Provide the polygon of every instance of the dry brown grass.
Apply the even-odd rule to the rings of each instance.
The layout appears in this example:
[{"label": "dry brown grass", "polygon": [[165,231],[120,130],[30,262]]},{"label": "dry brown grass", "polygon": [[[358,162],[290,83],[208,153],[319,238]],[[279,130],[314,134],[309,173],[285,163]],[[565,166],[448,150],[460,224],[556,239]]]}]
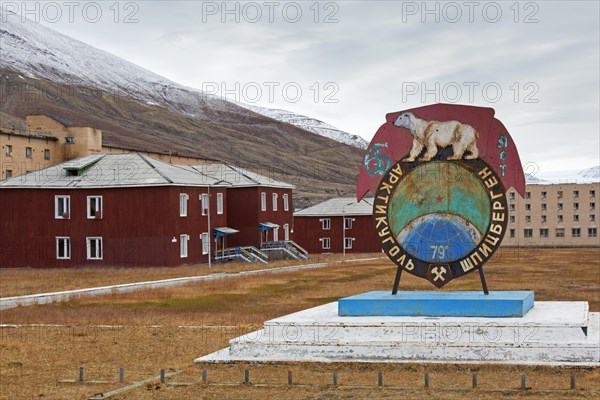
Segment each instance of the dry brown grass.
[{"label": "dry brown grass", "polygon": [[[7,297],[50,292],[145,281],[204,275],[215,273],[231,273],[261,269],[268,269],[288,266],[314,263],[338,261],[344,258],[338,254],[312,255],[310,260],[276,260],[267,264],[238,262],[218,263],[213,263],[210,270],[207,264],[201,264],[173,267],[93,267],[71,268],[6,268],[0,269],[0,297]],[[381,256],[381,254],[353,254],[346,257],[348,259]]]},{"label": "dry brown grass", "polygon": [[[30,398],[77,399],[118,387],[118,367],[126,368],[126,383],[155,376],[161,368],[184,369],[184,373],[171,381],[196,382],[192,387],[151,386],[138,389],[120,397],[141,399],[204,398],[367,398],[494,398],[516,396],[553,399],[574,397],[597,398],[600,379],[598,369],[577,370],[579,391],[567,392],[569,371],[558,368],[480,366],[480,391],[447,391],[470,386],[469,372],[474,366],[429,366],[432,388],[428,393],[417,389],[404,390],[374,387],[378,369],[384,369],[384,384],[421,387],[424,365],[345,365],[337,366],[314,364],[272,367],[252,366],[251,380],[256,383],[271,382],[285,385],[287,369],[294,370],[294,382],[310,384],[331,382],[331,373],[334,368],[340,369],[340,385],[355,381],[370,387],[364,388],[335,388],[327,386],[249,387],[237,384],[243,379],[243,365],[209,366],[209,382],[231,381],[235,386],[201,385],[199,371],[191,365],[193,359],[227,346],[229,339],[259,328],[264,320],[331,301],[340,297],[365,291],[389,289],[395,271],[390,261],[350,264],[313,270],[235,278],[164,289],[144,291],[115,296],[84,298],[64,303],[7,310],[0,313],[0,322],[26,324],[69,324],[65,327],[0,328],[0,399]],[[489,287],[493,290],[534,289],[537,300],[588,300],[592,311],[600,311],[599,249],[548,249],[512,250],[504,249],[486,267]],[[75,379],[79,366],[85,366],[87,379],[110,380],[115,383],[99,385],[58,385],[60,379]],[[448,290],[479,289],[478,277],[472,274],[449,285]],[[401,285],[403,289],[432,289],[428,282],[405,275]],[[526,371],[531,389],[522,395],[518,391],[520,371]],[[182,329],[177,325],[206,325],[197,329]],[[489,392],[484,390],[499,388],[511,390],[505,392]],[[122,327],[94,327],[101,324],[118,325]]]}]

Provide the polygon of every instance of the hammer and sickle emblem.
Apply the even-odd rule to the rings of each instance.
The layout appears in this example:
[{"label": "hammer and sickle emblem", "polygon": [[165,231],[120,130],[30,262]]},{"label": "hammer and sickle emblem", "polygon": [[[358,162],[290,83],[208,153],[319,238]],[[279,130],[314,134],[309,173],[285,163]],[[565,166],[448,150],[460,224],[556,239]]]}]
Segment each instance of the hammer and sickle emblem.
[{"label": "hammer and sickle emblem", "polygon": [[431,271],[434,276],[433,280],[436,281],[438,280],[445,281],[445,279],[444,275],[447,271],[445,267],[441,266],[442,267],[435,266],[437,267],[433,267]]}]

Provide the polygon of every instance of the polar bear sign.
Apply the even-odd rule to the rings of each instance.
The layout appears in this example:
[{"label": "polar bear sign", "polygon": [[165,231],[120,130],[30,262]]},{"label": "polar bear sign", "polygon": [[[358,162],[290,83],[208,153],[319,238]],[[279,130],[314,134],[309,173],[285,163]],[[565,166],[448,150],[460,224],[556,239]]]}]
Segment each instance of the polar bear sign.
[{"label": "polar bear sign", "polygon": [[517,150],[510,135],[500,121],[494,118],[494,109],[459,105],[437,104],[388,114],[385,122],[378,130],[368,148],[357,182],[357,199],[361,200],[369,191],[375,195],[373,213],[376,232],[384,251],[398,267],[392,293],[397,292],[403,270],[426,279],[440,288],[451,280],[479,270],[484,292],[488,292],[482,267],[498,248],[506,231],[508,212],[505,191],[512,186],[522,196],[525,190],[525,178]]}]

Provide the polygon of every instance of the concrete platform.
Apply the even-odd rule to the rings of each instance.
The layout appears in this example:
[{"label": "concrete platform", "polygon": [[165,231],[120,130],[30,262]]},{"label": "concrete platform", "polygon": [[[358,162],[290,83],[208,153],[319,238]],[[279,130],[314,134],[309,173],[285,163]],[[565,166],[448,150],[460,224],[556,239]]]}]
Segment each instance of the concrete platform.
[{"label": "concrete platform", "polygon": [[419,316],[442,317],[493,317],[497,318],[522,317],[534,306],[534,291],[494,291],[486,295],[481,291],[456,291],[452,292],[426,291],[402,291],[393,296],[389,291],[373,291],[339,299],[338,304],[338,315],[343,316]]},{"label": "concrete platform", "polygon": [[263,329],[232,339],[229,348],[198,358],[194,362],[271,362],[275,361],[372,362],[508,363],[512,364],[600,366],[600,313],[588,313],[588,302],[538,302],[524,317],[500,318],[460,317],[350,317],[337,315],[338,303],[334,302],[264,322]]}]

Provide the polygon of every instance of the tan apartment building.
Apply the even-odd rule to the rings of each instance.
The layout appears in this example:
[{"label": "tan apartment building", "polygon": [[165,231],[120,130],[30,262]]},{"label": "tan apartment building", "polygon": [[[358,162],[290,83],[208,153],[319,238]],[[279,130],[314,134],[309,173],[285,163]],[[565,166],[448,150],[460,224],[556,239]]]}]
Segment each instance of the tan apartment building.
[{"label": "tan apartment building", "polygon": [[507,231],[502,244],[506,246],[563,246],[567,247],[578,246],[600,246],[600,238],[598,234],[600,187],[600,183],[563,183],[541,184],[527,184],[525,198],[521,198],[512,188],[506,193],[509,207],[509,220],[507,226]]},{"label": "tan apartment building", "polygon": [[1,171],[0,180],[59,164],[66,161],[97,153],[106,153],[119,154],[137,152],[170,163],[191,165],[215,161],[215,160],[175,154],[168,152],[161,153],[132,148],[107,145],[103,143],[101,129],[90,127],[74,126],[71,122],[55,116],[37,115],[26,116],[25,121],[3,114],[0,123],[0,167]]}]

